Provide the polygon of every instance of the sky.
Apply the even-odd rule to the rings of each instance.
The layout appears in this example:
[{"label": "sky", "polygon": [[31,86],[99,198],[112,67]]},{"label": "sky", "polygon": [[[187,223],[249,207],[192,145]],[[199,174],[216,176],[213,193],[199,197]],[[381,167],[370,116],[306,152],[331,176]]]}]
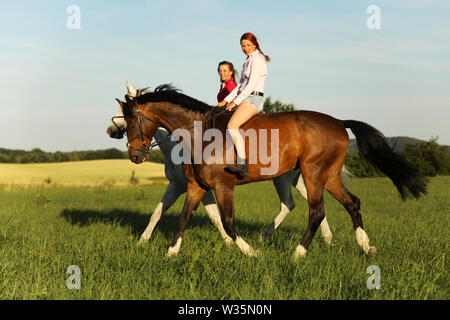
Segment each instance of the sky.
[{"label": "sky", "polygon": [[[319,111],[340,119],[352,119],[366,122],[377,128],[386,136],[407,136],[426,140],[439,135],[438,143],[450,145],[450,1],[426,0],[268,1],[216,0],[182,1],[84,1],[19,1],[5,0],[0,3],[0,119],[0,147],[14,149],[40,148],[45,151],[65,151],[116,148],[125,150],[125,141],[107,137],[106,129],[118,108],[115,98],[124,98],[126,80],[138,88],[171,83],[188,95],[212,105],[216,104],[219,82],[217,66],[220,61],[229,60],[240,71],[245,58],[240,48],[239,39],[244,32],[252,32],[257,36],[262,50],[271,57],[264,94],[285,103],[293,103],[296,108]],[[372,5],[379,7],[380,29],[367,28],[367,22],[374,13],[366,10]],[[74,12],[66,12],[72,4],[80,9],[79,29],[67,28]]]}]

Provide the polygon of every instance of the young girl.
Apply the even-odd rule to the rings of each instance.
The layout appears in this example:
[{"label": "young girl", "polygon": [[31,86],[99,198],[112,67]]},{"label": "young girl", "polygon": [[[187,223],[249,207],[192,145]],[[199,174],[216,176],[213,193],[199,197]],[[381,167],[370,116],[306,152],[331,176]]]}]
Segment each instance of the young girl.
[{"label": "young girl", "polygon": [[228,171],[234,173],[243,178],[248,175],[248,165],[245,153],[245,144],[242,136],[239,131],[239,127],[256,114],[262,111],[264,100],[264,87],[267,74],[267,63],[271,59],[263,53],[255,36],[251,33],[246,33],[241,36],[240,42],[242,50],[247,57],[244,63],[239,84],[224,100],[218,103],[219,108],[227,105],[227,110],[232,110],[237,106],[236,110],[229,121],[227,127],[229,133],[233,140],[237,154],[237,164],[232,164],[227,167]]},{"label": "young girl", "polygon": [[236,72],[232,63],[227,61],[221,61],[218,66],[218,72],[221,82],[221,86],[217,98],[218,102],[220,102],[236,88]]}]

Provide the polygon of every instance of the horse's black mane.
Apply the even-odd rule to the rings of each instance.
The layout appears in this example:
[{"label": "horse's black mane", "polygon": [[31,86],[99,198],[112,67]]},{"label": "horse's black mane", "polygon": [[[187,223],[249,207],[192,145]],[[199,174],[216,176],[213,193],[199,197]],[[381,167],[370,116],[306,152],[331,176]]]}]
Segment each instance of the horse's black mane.
[{"label": "horse's black mane", "polygon": [[194,111],[198,111],[204,113],[209,112],[212,106],[181,93],[179,89],[170,84],[164,84],[159,86],[152,92],[146,93],[141,95],[136,98],[137,103],[142,104],[149,102],[169,102],[180,106],[186,109]]}]

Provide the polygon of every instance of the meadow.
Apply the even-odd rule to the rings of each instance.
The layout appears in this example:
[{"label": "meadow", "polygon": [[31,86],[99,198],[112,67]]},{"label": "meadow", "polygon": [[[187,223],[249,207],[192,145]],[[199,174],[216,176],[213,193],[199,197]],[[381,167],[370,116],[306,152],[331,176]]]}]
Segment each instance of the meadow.
[{"label": "meadow", "polygon": [[[307,226],[307,206],[305,200],[293,189],[296,206],[271,238],[260,243],[260,234],[279,212],[279,201],[272,183],[268,181],[240,186],[235,190],[236,227],[241,236],[264,254],[259,258],[248,258],[235,245],[227,247],[200,204],[185,234],[179,256],[167,260],[164,256],[172,240],[184,200],[183,195],[164,216],[157,226],[151,240],[146,245],[137,245],[141,233],[147,225],[150,215],[162,196],[167,186],[162,179],[163,167],[149,164],[124,169],[116,162],[116,171],[111,171],[114,162],[91,162],[83,169],[47,171],[42,167],[33,173],[26,168],[14,167],[16,180],[0,165],[0,299],[311,299],[449,299],[448,253],[450,197],[450,177],[431,178],[428,196],[421,199],[402,202],[393,185],[387,178],[351,179],[346,186],[361,199],[364,225],[372,244],[379,250],[375,256],[367,257],[357,245],[350,217],[341,205],[326,193],[325,210],[333,236],[333,247],[328,247],[317,233],[304,259],[294,263],[291,257]],[[70,275],[66,271],[71,264],[79,266],[81,273],[81,289],[69,290],[65,284]],[[380,267],[381,289],[368,289],[366,268],[372,265]],[[134,168],[136,178],[132,184],[130,177]],[[123,160],[123,166],[129,165],[129,160]]]},{"label": "meadow", "polygon": [[0,163],[0,185],[27,187],[38,186],[96,186],[107,185],[124,186],[129,184],[132,172],[135,171],[135,176],[139,178],[141,184],[150,184],[155,180],[164,179],[164,165],[157,163],[146,163],[142,165],[136,165],[126,159],[115,159],[111,160],[100,160],[78,161],[54,163],[42,163],[12,164]]}]

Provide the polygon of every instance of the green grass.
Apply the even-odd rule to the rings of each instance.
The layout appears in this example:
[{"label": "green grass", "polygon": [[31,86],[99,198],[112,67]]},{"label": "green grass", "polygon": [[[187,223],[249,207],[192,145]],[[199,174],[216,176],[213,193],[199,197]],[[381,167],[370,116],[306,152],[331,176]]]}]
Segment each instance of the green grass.
[{"label": "green grass", "polygon": [[[200,205],[185,234],[179,256],[171,259],[164,258],[173,236],[185,196],[180,198],[159,223],[149,244],[137,246],[138,239],[148,222],[150,214],[162,196],[166,185],[72,188],[0,187],[0,299],[449,299],[448,254],[449,226],[449,195],[450,177],[438,177],[431,180],[428,196],[420,200],[402,202],[390,181],[384,178],[370,179],[351,179],[349,189],[361,199],[364,225],[372,244],[378,248],[378,254],[372,257],[366,257],[356,243],[350,217],[340,205],[327,194],[325,201],[325,210],[333,235],[334,246],[330,248],[325,245],[318,231],[304,259],[293,264],[291,257],[306,228],[307,220],[307,205],[297,192],[293,190],[297,206],[283,222],[273,237],[261,243],[259,237],[263,229],[273,220],[279,209],[279,203],[272,182],[264,182],[237,187],[235,194],[236,214],[236,227],[241,236],[265,255],[261,258],[250,258],[242,254],[236,246],[226,247],[219,234]],[[369,290],[366,285],[368,265],[378,265],[381,270],[381,290]],[[81,269],[81,290],[68,290],[66,268],[71,265],[78,265]]]}]

